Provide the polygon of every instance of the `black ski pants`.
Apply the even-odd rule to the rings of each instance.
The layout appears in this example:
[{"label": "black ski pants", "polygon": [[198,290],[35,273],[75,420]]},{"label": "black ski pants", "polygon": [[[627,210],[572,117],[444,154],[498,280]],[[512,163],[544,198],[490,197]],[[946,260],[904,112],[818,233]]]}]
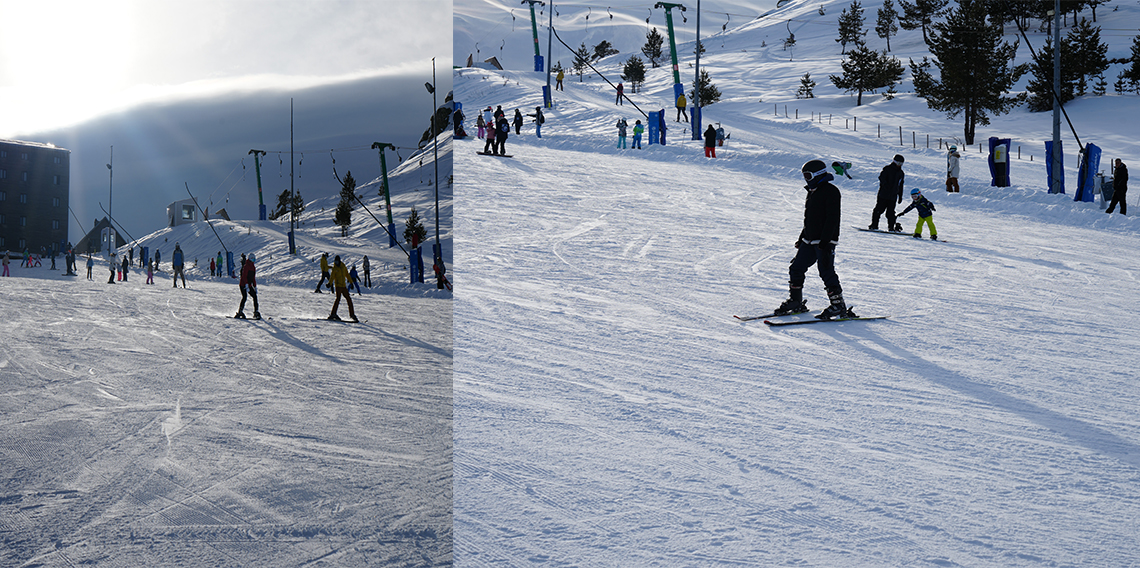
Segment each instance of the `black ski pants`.
[{"label": "black ski pants", "polygon": [[790,277],[789,282],[792,287],[803,287],[807,270],[814,264],[816,265],[820,276],[827,290],[841,290],[840,281],[834,267],[835,248],[831,245],[811,245],[800,241],[796,255],[790,265]]},{"label": "black ski pants", "polygon": [[1116,206],[1119,204],[1120,208],[1120,213],[1126,215],[1127,204],[1126,201],[1126,190],[1114,190],[1111,200],[1106,212],[1109,213],[1113,213]]},{"label": "black ski pants", "polygon": [[252,286],[240,286],[241,297],[238,313],[243,313],[247,298],[247,294],[253,299],[254,312],[258,314],[259,310],[256,288]]},{"label": "black ski pants", "polygon": [[892,196],[887,198],[879,197],[873,210],[871,227],[878,228],[880,216],[885,212],[888,223],[887,231],[893,229],[896,223],[897,217],[895,211],[895,207],[897,203],[897,198]]}]

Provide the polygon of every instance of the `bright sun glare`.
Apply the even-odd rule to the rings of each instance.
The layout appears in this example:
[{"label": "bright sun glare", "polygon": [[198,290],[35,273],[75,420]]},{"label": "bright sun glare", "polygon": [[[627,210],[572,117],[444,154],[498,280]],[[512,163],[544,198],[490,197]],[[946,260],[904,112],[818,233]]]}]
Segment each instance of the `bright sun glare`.
[{"label": "bright sun glare", "polygon": [[134,22],[130,4],[125,2],[57,1],[18,1],[0,0],[0,13],[5,23],[0,39],[0,103],[6,109],[20,109],[19,113],[8,113],[0,125],[0,136],[61,126],[87,118],[115,103],[115,94],[127,88],[134,57]]}]

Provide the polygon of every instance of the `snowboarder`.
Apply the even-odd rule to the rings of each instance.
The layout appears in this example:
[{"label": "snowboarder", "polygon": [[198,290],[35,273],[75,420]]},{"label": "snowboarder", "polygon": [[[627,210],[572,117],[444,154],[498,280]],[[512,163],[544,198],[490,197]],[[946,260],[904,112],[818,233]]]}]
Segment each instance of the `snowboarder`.
[{"label": "snowboarder", "polygon": [[115,251],[111,251],[108,260],[109,264],[110,274],[108,282],[110,284],[114,284],[115,281],[117,262]]},{"label": "snowboarder", "polygon": [[877,197],[877,201],[872,213],[872,221],[869,227],[870,230],[878,230],[879,218],[885,211],[888,224],[888,230],[894,232],[900,232],[903,228],[896,222],[895,205],[902,203],[903,188],[905,176],[902,170],[904,159],[902,155],[896,154],[892,162],[883,168],[879,177],[880,186]]},{"label": "snowboarder", "polygon": [[456,108],[452,116],[454,131],[454,136],[457,138],[462,138],[466,137],[466,133],[462,123],[465,118],[465,115],[460,108]]},{"label": "snowboarder", "polygon": [[154,283],[153,279],[153,275],[154,269],[157,263],[153,261],[146,264],[147,270],[147,277],[146,284],[151,285]]},{"label": "snowboarder", "polygon": [[689,119],[686,109],[687,103],[686,98],[682,92],[676,99],[677,117],[675,122],[680,122],[683,115],[686,123]]},{"label": "snowboarder", "polygon": [[128,280],[129,266],[129,257],[123,257],[121,264],[121,280],[125,282]]},{"label": "snowboarder", "polygon": [[156,249],[154,259],[154,269],[156,272],[160,271],[160,258],[161,254],[159,250]]},{"label": "snowboarder", "polygon": [[946,188],[947,192],[960,192],[960,188],[958,183],[958,179],[960,172],[960,154],[958,153],[956,145],[950,145],[947,157],[947,173]]},{"label": "snowboarder", "polygon": [[179,276],[182,278],[183,288],[186,288],[186,283],[184,273],[184,255],[179,243],[176,242],[176,245],[172,257],[172,264],[174,288],[177,288]]},{"label": "snowboarder", "polygon": [[210,260],[210,265],[209,263],[211,278],[216,277],[216,266],[215,261],[212,257]]},{"label": "snowboarder", "polygon": [[521,135],[521,128],[524,122],[524,118],[520,110],[521,109],[516,108],[515,113],[513,119],[513,124],[516,134],[517,135]]},{"label": "snowboarder", "polygon": [[93,280],[92,274],[93,264],[93,258],[89,253],[86,264],[87,272],[87,280]]},{"label": "snowboarder", "polygon": [[541,139],[541,128],[545,121],[545,118],[541,110],[541,107],[535,107],[536,113],[526,115],[534,118],[534,122],[536,126],[536,137]]},{"label": "snowboarder", "polygon": [[565,75],[563,70],[560,68],[556,77],[556,85],[555,89],[564,91],[563,82]]},{"label": "snowboarder", "polygon": [[476,124],[477,128],[477,136],[480,140],[485,138],[485,121],[482,113],[477,115],[477,120]]},{"label": "snowboarder", "polygon": [[365,255],[362,260],[362,266],[364,273],[364,282],[365,286],[371,288],[372,286],[370,275],[370,262],[367,256]]},{"label": "snowboarder", "polygon": [[322,293],[321,288],[324,284],[327,288],[331,288],[330,271],[328,260],[328,253],[322,253],[320,260],[321,278],[314,292],[317,293]]},{"label": "snowboarder", "polygon": [[9,267],[10,259],[9,252],[5,250],[3,257],[2,263],[3,269],[2,276],[7,277],[9,276]]},{"label": "snowboarder", "polygon": [[239,284],[239,288],[241,293],[241,299],[238,311],[234,318],[246,319],[244,312],[244,307],[247,300],[247,295],[252,297],[254,306],[253,319],[261,319],[258,303],[255,274],[256,270],[255,265],[255,258],[253,254],[249,255],[248,259],[242,253]]},{"label": "snowboarder", "polygon": [[222,272],[223,260],[222,255],[220,251],[218,251],[216,259],[216,263],[217,275],[218,277],[222,277]]},{"label": "snowboarder", "polygon": [[710,124],[704,133],[704,142],[705,158],[716,158],[715,148],[716,150],[716,131],[712,124]]},{"label": "snowboarder", "polygon": [[932,214],[935,209],[934,204],[928,200],[923,196],[918,188],[914,188],[911,192],[912,202],[897,216],[901,217],[912,209],[917,209],[919,219],[916,225],[913,236],[915,238],[921,238],[921,232],[924,221],[929,227],[931,240],[937,240],[937,230],[933,221]]},{"label": "snowboarder", "polygon": [[1116,204],[1120,204],[1120,213],[1126,215],[1126,197],[1128,172],[1125,165],[1120,158],[1116,158],[1113,173],[1113,194],[1109,206],[1105,212],[1112,214]]},{"label": "snowboarder", "polygon": [[618,143],[617,148],[622,149],[626,149],[626,145],[628,122],[623,118],[619,118],[616,125],[618,132]]},{"label": "snowboarder", "polygon": [[335,299],[328,320],[342,321],[337,314],[339,304],[342,296],[345,298],[349,311],[350,318],[355,322],[359,321],[355,315],[352,301],[347,286],[350,277],[347,269],[341,260],[340,255],[335,256],[330,278],[335,290]]},{"label": "snowboarder", "polygon": [[495,122],[487,123],[487,129],[483,154],[489,154],[498,155],[498,147],[494,123]]},{"label": "snowboarder", "polygon": [[642,135],[646,128],[642,125],[640,120],[636,120],[633,129],[633,140],[631,148],[634,149],[642,149],[641,140],[642,142]]},{"label": "snowboarder", "polygon": [[838,317],[855,317],[846,307],[839,278],[834,269],[834,255],[840,232],[841,196],[838,188],[830,182],[834,179],[823,160],[810,160],[802,166],[801,171],[806,182],[807,197],[805,203],[803,228],[795,244],[797,252],[790,266],[789,297],[773,312],[778,315],[796,314],[808,311],[802,295],[806,271],[814,263],[824,283],[830,303],[828,307],[815,317],[819,319],[830,319]]},{"label": "snowboarder", "polygon": [[618,85],[616,86],[617,96],[616,100],[616,104],[623,105],[623,98],[624,88],[623,83],[619,81]]},{"label": "snowboarder", "polygon": [[843,175],[849,179],[853,179],[848,172],[851,169],[852,165],[850,162],[845,162],[833,161],[831,165],[834,171],[836,176]]},{"label": "snowboarder", "polygon": [[507,154],[505,147],[506,142],[509,136],[510,124],[504,116],[500,116],[497,120],[496,125],[496,131],[495,135],[498,155],[506,156]]}]

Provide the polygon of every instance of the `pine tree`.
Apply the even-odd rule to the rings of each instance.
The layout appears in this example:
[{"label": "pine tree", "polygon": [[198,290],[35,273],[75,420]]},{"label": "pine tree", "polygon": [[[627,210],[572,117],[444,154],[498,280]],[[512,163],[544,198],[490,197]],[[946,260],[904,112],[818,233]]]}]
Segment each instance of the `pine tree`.
[{"label": "pine tree", "polygon": [[663,58],[663,46],[664,38],[655,27],[647,35],[647,40],[641,51],[651,63],[652,69],[660,67],[659,60]]},{"label": "pine tree", "polygon": [[890,37],[897,34],[899,29],[897,21],[898,19],[898,14],[894,7],[892,0],[884,0],[883,4],[877,13],[877,20],[875,30],[877,36],[886,40],[887,52],[890,52]]},{"label": "pine tree", "polygon": [[713,84],[707,70],[701,68],[700,75],[700,95],[699,102],[694,96],[694,89],[689,90],[689,99],[698,102],[701,107],[707,107],[719,101],[721,96],[719,89]]},{"label": "pine tree", "polygon": [[850,43],[856,46],[863,45],[863,36],[867,33],[863,30],[864,22],[863,11],[858,0],[853,0],[850,9],[845,8],[842,12],[839,18],[838,29],[839,37],[834,40],[841,44],[841,53],[846,55],[846,45]]},{"label": "pine tree", "polygon": [[901,79],[903,72],[903,67],[900,61],[896,58],[888,56],[885,52],[878,52],[870,49],[863,45],[859,45],[848,54],[848,59],[842,63],[843,75],[830,75],[829,78],[835,86],[847,92],[857,92],[857,106],[861,105],[862,96],[864,92],[874,92],[879,89],[890,87]]},{"label": "pine tree", "polygon": [[1107,81],[1103,73],[1096,76],[1096,80],[1093,85],[1093,92],[1094,96],[1104,96],[1107,92]]},{"label": "pine tree", "polygon": [[1014,83],[1028,70],[1026,65],[1012,65],[1017,47],[1002,42],[1003,32],[999,26],[987,25],[984,0],[959,0],[959,8],[950,10],[945,21],[933,24],[928,44],[941,78],[935,79],[930,73],[931,61],[924,57],[921,64],[910,61],[916,95],[926,99],[929,108],[947,113],[948,118],[955,118],[961,113],[964,118],[964,131],[967,144],[973,144],[977,125],[989,125],[988,113],[1005,114],[1024,100],[1025,94],[1007,96]]},{"label": "pine tree", "polygon": [[588,63],[590,56],[590,52],[583,42],[578,50],[574,53],[575,57],[573,65],[573,70],[579,77],[581,83],[582,80],[582,76],[588,67]]},{"label": "pine tree", "polygon": [[623,68],[623,77],[630,82],[632,91],[637,92],[645,80],[645,68],[644,63],[641,58],[634,55],[627,60]]},{"label": "pine tree", "polygon": [[1140,34],[1134,38],[1134,42],[1131,48],[1131,53],[1130,58],[1125,61],[1130,64],[1120,75],[1120,79],[1130,85],[1132,90],[1136,90],[1136,86],[1140,84]]},{"label": "pine tree", "polygon": [[603,40],[594,47],[592,57],[595,62],[605,57],[619,53],[619,51],[612,46],[607,40]]},{"label": "pine tree", "polygon": [[1089,79],[1101,74],[1109,68],[1109,62],[1107,56],[1108,46],[1101,42],[1099,26],[1094,28],[1086,19],[1082,18],[1069,32],[1066,37],[1073,55],[1075,70],[1077,74],[1076,95],[1081,96],[1086,94]]},{"label": "pine tree", "polygon": [[[1028,95],[1028,109],[1032,112],[1041,112],[1050,111],[1053,107],[1054,69],[1054,50],[1051,38],[1048,38],[1045,44],[1034,57],[1030,68],[1031,78],[1026,87]],[[1061,46],[1061,82],[1058,97],[1062,105],[1075,98],[1080,77],[1072,44],[1063,40]]]},{"label": "pine tree", "polygon": [[904,30],[922,29],[924,42],[929,43],[928,29],[932,26],[934,18],[939,17],[950,0],[916,0],[912,3],[905,0],[900,0],[900,5],[903,11],[902,15],[899,19],[899,23]]},{"label": "pine tree", "polygon": [[341,227],[341,231],[342,237],[347,236],[348,228],[351,224],[351,218],[352,206],[355,196],[356,183],[350,172],[347,172],[340,193],[340,200],[336,208],[334,220],[337,225]]},{"label": "pine tree", "polygon": [[813,91],[816,86],[816,82],[810,78],[810,73],[806,73],[801,79],[801,84],[797,92],[796,97],[798,99],[807,99],[814,98],[814,94]]},{"label": "pine tree", "polygon": [[[276,220],[290,213],[290,201],[292,201],[292,214],[298,218],[305,208],[303,199],[299,192],[292,192],[286,188],[278,197],[278,202],[270,218]],[[291,192],[293,197],[290,199]]]},{"label": "pine tree", "polygon": [[427,237],[427,233],[416,209],[413,205],[410,215],[406,222],[404,234],[405,242],[412,243],[414,235],[417,239],[417,243],[424,243]]}]

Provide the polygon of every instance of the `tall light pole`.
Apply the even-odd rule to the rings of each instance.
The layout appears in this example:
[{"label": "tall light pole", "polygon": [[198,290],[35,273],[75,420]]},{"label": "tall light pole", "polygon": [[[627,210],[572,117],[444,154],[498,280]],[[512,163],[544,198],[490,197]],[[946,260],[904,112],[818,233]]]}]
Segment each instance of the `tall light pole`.
[{"label": "tall light pole", "polygon": [[114,248],[114,244],[113,205],[113,144],[110,148],[110,161],[107,165],[109,172],[109,194],[108,215],[109,225],[107,249],[108,253]]},{"label": "tall light pole", "polygon": [[1063,155],[1060,137],[1060,99],[1059,101],[1061,71],[1060,20],[1060,0],[1055,0],[1054,5],[1053,39],[1054,69],[1053,84],[1054,82],[1053,112],[1052,181],[1049,193],[1063,193],[1063,170],[1062,165]]},{"label": "tall light pole", "polygon": [[436,242],[433,248],[434,263],[437,273],[437,288],[442,290],[445,286],[443,278],[444,268],[440,238],[439,184],[440,185],[438,162],[438,137],[440,133],[436,127],[438,108],[436,97],[436,71],[435,58],[432,58],[433,68],[433,81],[424,85],[432,95],[433,101],[433,108],[431,118],[432,137],[435,175],[435,230]]}]

